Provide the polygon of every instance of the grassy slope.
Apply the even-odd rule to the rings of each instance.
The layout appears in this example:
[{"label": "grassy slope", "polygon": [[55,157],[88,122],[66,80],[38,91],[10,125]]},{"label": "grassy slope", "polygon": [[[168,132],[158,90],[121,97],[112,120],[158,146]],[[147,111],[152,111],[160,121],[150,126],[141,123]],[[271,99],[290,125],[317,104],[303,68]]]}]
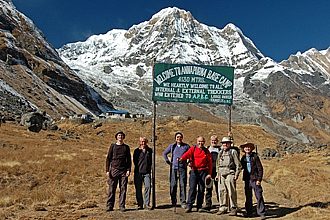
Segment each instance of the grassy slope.
[{"label": "grassy slope", "polygon": [[[60,123],[61,130],[56,132],[42,131],[38,133],[30,133],[23,127],[7,123],[0,126],[0,218],[9,218],[76,219],[81,218],[94,219],[115,218],[138,219],[184,219],[188,217],[195,219],[216,219],[216,215],[201,213],[185,214],[182,209],[178,207],[176,215],[168,206],[170,201],[169,196],[168,167],[161,158],[161,153],[166,146],[173,141],[174,133],[179,130],[185,134],[184,140],[191,144],[195,143],[195,139],[199,134],[208,138],[214,133],[221,137],[226,134],[227,124],[203,122],[194,120],[186,121],[164,119],[159,121],[157,129],[158,140],[157,145],[156,185],[157,209],[152,211],[135,211],[135,194],[131,176],[129,182],[127,200],[127,208],[132,210],[125,213],[117,211],[110,214],[104,212],[107,189],[105,170],[105,158],[109,144],[114,141],[114,134],[119,130],[125,131],[127,135],[126,143],[130,144],[132,152],[138,145],[138,137],[142,135],[150,138],[152,125],[150,121],[144,120],[130,121],[115,121],[107,122],[95,129],[90,125],[77,125],[70,123]],[[288,155],[281,159],[263,160],[265,169],[264,194],[270,216],[288,219],[304,218],[323,219],[330,219],[329,196],[328,190],[330,186],[329,149],[325,151],[316,151],[306,154]],[[240,144],[246,141],[252,141],[257,144],[260,151],[266,147],[276,147],[276,140],[258,126],[232,125],[236,143]],[[244,207],[244,195],[241,179],[238,183],[238,198],[240,207]]]}]

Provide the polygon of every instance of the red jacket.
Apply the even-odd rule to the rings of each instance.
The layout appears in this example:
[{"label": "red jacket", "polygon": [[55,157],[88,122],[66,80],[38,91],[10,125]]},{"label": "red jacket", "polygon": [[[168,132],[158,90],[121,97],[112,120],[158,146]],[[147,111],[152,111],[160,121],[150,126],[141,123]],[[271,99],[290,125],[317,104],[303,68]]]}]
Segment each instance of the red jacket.
[{"label": "red jacket", "polygon": [[211,176],[212,170],[212,159],[211,154],[208,150],[207,148],[202,149],[198,147],[194,146],[191,146],[188,151],[183,154],[181,158],[183,160],[188,160],[188,158],[191,162],[191,168],[194,170],[206,170]]}]

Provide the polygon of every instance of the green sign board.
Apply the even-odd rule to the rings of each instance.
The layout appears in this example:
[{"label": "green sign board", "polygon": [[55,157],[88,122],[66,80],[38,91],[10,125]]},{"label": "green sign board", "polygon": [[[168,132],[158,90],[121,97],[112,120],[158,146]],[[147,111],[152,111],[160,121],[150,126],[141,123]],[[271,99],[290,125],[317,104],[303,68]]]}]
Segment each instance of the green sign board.
[{"label": "green sign board", "polygon": [[200,65],[186,64],[174,64],[156,63],[154,66],[153,89],[153,95],[152,100],[155,101],[174,102],[197,103],[210,103],[232,105],[233,101],[234,67]]}]

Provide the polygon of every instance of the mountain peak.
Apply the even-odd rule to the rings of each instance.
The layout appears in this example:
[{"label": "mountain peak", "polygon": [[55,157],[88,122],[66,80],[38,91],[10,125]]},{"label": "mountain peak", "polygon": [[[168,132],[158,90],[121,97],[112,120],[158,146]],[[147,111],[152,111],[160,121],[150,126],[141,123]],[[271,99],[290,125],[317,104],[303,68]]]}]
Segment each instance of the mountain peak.
[{"label": "mountain peak", "polygon": [[180,17],[192,17],[191,13],[182,9],[180,9],[176,7],[170,7],[160,10],[159,12],[152,16],[152,19],[155,18],[171,16]]},{"label": "mountain peak", "polygon": [[182,20],[186,22],[195,20],[190,12],[176,7],[169,7],[159,11],[159,12],[152,16],[152,17],[149,22],[149,24],[154,24],[158,22],[159,21],[168,21],[166,22],[172,24],[174,23],[182,19]]},{"label": "mountain peak", "polygon": [[238,32],[242,32],[241,31],[237,26],[232,23],[228,23],[223,29],[223,30],[227,30],[228,29],[233,30]]}]

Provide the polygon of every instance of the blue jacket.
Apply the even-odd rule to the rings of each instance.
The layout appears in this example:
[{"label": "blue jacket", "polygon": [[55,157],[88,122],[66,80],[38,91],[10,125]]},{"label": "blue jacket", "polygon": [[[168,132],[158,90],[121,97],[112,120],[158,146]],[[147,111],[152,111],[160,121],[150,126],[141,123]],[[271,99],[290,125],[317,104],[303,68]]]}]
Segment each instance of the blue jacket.
[{"label": "blue jacket", "polygon": [[[179,146],[181,147],[177,146],[177,143],[172,143],[174,144],[170,144],[164,151],[163,154],[162,154],[166,163],[171,164],[173,169],[178,169],[178,167],[187,168],[187,162],[178,163],[178,158],[180,158],[190,147],[188,144],[184,143],[183,143]],[[169,154],[171,154],[171,160],[169,160],[168,155]]]}]

